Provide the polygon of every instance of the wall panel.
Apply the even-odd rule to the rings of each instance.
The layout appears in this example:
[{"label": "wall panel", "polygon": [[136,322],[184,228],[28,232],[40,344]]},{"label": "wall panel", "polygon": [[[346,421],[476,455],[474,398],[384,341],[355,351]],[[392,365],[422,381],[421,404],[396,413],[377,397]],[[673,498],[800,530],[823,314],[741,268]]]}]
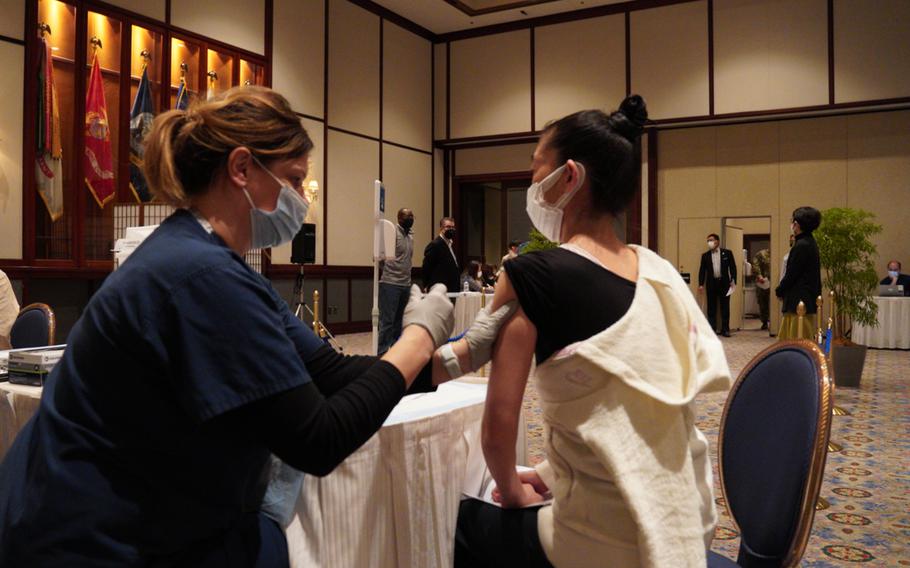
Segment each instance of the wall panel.
[{"label": "wall panel", "polygon": [[325,4],[323,0],[274,0],[273,87],[287,98],[296,112],[322,118],[324,114],[325,32]]},{"label": "wall panel", "polygon": [[164,22],[166,18],[166,0],[106,0],[111,4],[149,17],[159,21]]},{"label": "wall panel", "polygon": [[625,95],[625,19],[623,14],[609,16],[539,27],[535,29],[535,128],[540,129],[548,122],[579,110],[596,108],[608,110],[617,108]]},{"label": "wall panel", "polygon": [[714,60],[715,112],[719,114],[828,104],[827,0],[725,0],[714,3]]},{"label": "wall panel", "polygon": [[779,147],[778,122],[726,126],[717,129],[717,168],[716,172],[717,202],[716,208],[719,216],[747,216],[769,214],[769,207],[775,206],[773,197],[780,187],[779,168]]},{"label": "wall panel", "polygon": [[191,1],[171,1],[171,25],[191,31],[258,54],[265,54],[265,0],[195,0]]},{"label": "wall panel", "polygon": [[433,197],[432,201],[433,205],[433,229],[434,235],[438,224],[438,220],[443,216],[444,206],[443,192],[445,180],[444,162],[443,151],[436,149],[433,154],[434,164]]},{"label": "wall panel", "polygon": [[372,266],[373,194],[374,181],[379,178],[379,142],[335,131],[329,130],[327,145],[328,152],[326,177],[327,209],[327,265]]},{"label": "wall panel", "polygon": [[344,0],[331,0],[329,4],[329,49],[328,120],[330,125],[374,137],[379,137],[379,102],[380,88],[379,59],[380,51],[379,34],[380,18],[375,15]]},{"label": "wall panel", "polygon": [[874,213],[884,230],[876,239],[879,255],[879,272],[884,276],[886,262],[892,258],[902,262],[904,272],[910,272],[910,225],[907,221],[907,215],[910,210],[910,127],[910,111],[899,112],[868,114],[847,117],[847,205],[868,210]]},{"label": "wall panel", "polygon": [[526,30],[511,32],[457,41],[451,44],[451,138],[460,138],[501,133],[526,132],[531,130],[530,93],[530,32]]},{"label": "wall panel", "polygon": [[632,92],[641,94],[648,103],[650,118],[655,119],[707,115],[709,108],[708,75],[707,6],[705,0],[631,12],[631,78]]},{"label": "wall panel", "polygon": [[530,177],[530,169],[531,157],[537,144],[531,143],[465,149],[456,151],[456,176],[506,172],[528,171]]},{"label": "wall panel", "polygon": [[436,222],[432,219],[430,186],[432,162],[432,156],[383,143],[383,182],[386,188],[386,213],[385,218],[393,222],[397,222],[397,211],[402,208],[410,208],[415,214],[415,223],[413,228],[414,238],[414,266],[419,266],[422,259],[422,250],[435,236]]},{"label": "wall panel", "polygon": [[3,18],[0,18],[0,35],[22,40],[24,41],[25,1],[21,0],[0,0],[0,14],[3,14]]},{"label": "wall panel", "polygon": [[[324,216],[323,210],[325,182],[324,171],[324,127],[322,122],[301,118],[302,122],[314,144],[310,154],[308,176],[306,181],[307,185],[310,180],[315,180],[319,185],[319,191],[316,201],[311,202],[305,222],[316,224],[316,264],[323,264]],[[289,264],[291,257],[291,245],[289,243],[280,247],[272,248],[272,264]]]},{"label": "wall panel", "polygon": [[383,22],[383,79],[382,138],[386,140],[429,151],[433,134],[431,130],[432,113],[431,88],[431,46],[430,42],[390,22]]},{"label": "wall panel", "polygon": [[835,102],[845,102],[903,97],[910,97],[910,75],[907,71],[910,53],[910,3],[906,0],[878,0],[871,2],[864,0],[834,0],[834,32]]},{"label": "wall panel", "polygon": [[446,138],[447,95],[446,91],[447,79],[446,54],[446,44],[436,44],[433,49],[434,65],[434,99],[433,103],[434,107],[434,139],[440,140]]},{"label": "wall panel", "polygon": [[790,215],[795,208],[807,205],[821,209],[845,206],[847,201],[847,139],[846,135],[847,117],[832,117],[780,122],[780,213],[787,230]]},{"label": "wall panel", "polygon": [[4,71],[4,80],[0,82],[0,100],[4,101],[4,110],[0,114],[0,259],[21,259],[23,252],[22,200],[23,196],[22,186],[23,154],[23,101],[22,90],[25,79],[24,70],[24,47],[12,43],[0,41],[0,66]]}]

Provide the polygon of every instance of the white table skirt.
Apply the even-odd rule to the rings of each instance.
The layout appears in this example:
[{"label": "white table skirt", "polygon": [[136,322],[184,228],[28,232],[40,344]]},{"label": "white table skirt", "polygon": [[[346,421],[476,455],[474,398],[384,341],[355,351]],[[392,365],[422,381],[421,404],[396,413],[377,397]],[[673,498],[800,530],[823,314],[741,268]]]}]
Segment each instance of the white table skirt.
[{"label": "white table skirt", "polygon": [[875,348],[910,349],[910,297],[883,297],[875,296],[875,300],[878,305],[878,327],[869,327],[857,324],[853,324],[852,340],[859,344]]},{"label": "white table skirt", "polygon": [[[463,333],[473,322],[477,314],[483,307],[480,292],[463,292],[448,295],[455,298],[454,316],[455,320],[455,324],[453,330],[453,335],[457,336]],[[493,293],[484,294],[486,304],[491,303],[493,298]]]},{"label": "white table skirt", "polygon": [[[452,566],[458,508],[464,488],[479,486],[485,467],[480,444],[480,431],[486,385],[457,382],[441,386],[437,393],[422,395],[415,401],[403,400],[380,431],[329,475],[322,478],[306,476],[293,520],[287,530],[291,567],[345,568],[350,567],[428,568]],[[526,464],[526,428],[522,418],[517,443],[518,463]]]},{"label": "white table skirt", "polygon": [[42,389],[38,387],[25,385],[16,385],[5,382],[0,384],[0,459],[1,461],[11,446],[16,436],[22,429],[30,418],[38,411]]}]

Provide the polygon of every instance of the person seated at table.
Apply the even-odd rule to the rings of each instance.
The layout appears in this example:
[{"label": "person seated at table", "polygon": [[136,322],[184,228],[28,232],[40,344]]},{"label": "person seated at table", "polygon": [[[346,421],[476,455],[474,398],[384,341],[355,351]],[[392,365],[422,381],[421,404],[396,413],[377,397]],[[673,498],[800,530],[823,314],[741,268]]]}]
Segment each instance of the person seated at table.
[{"label": "person seated at table", "polygon": [[883,285],[893,286],[902,285],[904,296],[910,296],[910,275],[901,272],[902,267],[900,262],[896,260],[892,260],[888,262],[887,269],[888,275],[881,280],[880,284]]},{"label": "person seated at table", "polygon": [[483,284],[484,288],[494,288],[497,277],[495,268],[489,264],[483,264],[481,268],[481,280]]},{"label": "person seated at table", "polygon": [[[144,175],[158,200],[179,207],[97,291],[69,335],[64,357],[47,380],[38,412],[21,431],[0,465],[0,567],[103,566],[287,567],[288,547],[281,527],[259,511],[270,452],[300,471],[324,476],[373,435],[408,389],[426,389],[448,377],[434,349],[447,341],[453,324],[452,305],[440,284],[423,297],[415,285],[405,311],[402,336],[382,358],[340,356],[295,317],[270,284],[243,261],[246,251],[288,243],[299,231],[309,206],[302,193],[313,143],[285,97],[264,87],[235,88],[185,110],[174,110],[158,115],[146,140]],[[451,349],[468,366],[486,357],[507,310],[480,314],[481,323]]]},{"label": "person seated at table", "polygon": [[5,272],[0,269],[0,350],[10,349],[10,331],[18,315],[20,308],[19,304],[9,279]]},{"label": "person seated at table", "polygon": [[[481,292],[484,286],[482,279],[482,273],[481,264],[475,260],[470,260],[465,270],[461,275],[461,291]],[[467,290],[465,287],[467,284]]]},{"label": "person seated at table", "polygon": [[[613,220],[624,212],[634,195],[640,163],[636,142],[648,114],[642,97],[632,94],[610,115],[594,109],[569,115],[545,127],[533,154],[526,209],[534,226],[548,239],[563,244],[557,249],[520,255],[506,263],[491,306],[517,298],[521,309],[501,330],[494,352],[482,428],[482,450],[496,485],[494,496],[502,508],[469,498],[461,503],[456,533],[455,566],[573,566],[704,566],[716,519],[708,442],[695,426],[694,397],[701,392],[718,392],[730,387],[730,374],[721,343],[674,266],[646,248],[625,245],[615,236]],[[548,458],[529,473],[517,474],[515,444],[522,401],[533,355],[537,362],[535,375],[546,428],[545,447]],[[549,494],[554,504],[529,509]]]}]

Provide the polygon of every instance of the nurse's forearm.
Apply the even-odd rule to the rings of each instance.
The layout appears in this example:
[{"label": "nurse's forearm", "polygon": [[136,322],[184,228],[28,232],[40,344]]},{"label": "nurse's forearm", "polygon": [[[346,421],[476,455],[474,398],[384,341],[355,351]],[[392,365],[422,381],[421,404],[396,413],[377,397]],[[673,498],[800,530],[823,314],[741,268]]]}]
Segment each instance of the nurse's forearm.
[{"label": "nurse's forearm", "polygon": [[382,360],[391,364],[400,372],[406,383],[407,389],[413,383],[422,369],[429,363],[434,351],[434,346],[432,338],[426,330],[416,324],[405,327],[399,340],[383,355]]}]

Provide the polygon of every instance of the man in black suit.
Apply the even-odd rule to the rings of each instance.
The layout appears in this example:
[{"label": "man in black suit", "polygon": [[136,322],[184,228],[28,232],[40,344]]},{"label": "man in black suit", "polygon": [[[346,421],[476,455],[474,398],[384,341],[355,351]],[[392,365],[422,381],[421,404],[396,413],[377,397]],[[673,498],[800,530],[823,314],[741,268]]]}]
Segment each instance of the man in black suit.
[{"label": "man in black suit", "polygon": [[904,296],[910,296],[910,275],[901,273],[901,263],[896,260],[890,260],[887,267],[888,275],[879,283],[882,285],[887,285],[891,286],[902,285],[903,287]]},{"label": "man in black suit", "polygon": [[718,234],[711,234],[707,235],[707,243],[709,250],[702,255],[699,273],[699,292],[706,291],[707,299],[707,317],[712,327],[716,325],[716,307],[719,301],[721,308],[721,329],[719,333],[725,337],[730,337],[729,319],[730,309],[730,297],[727,292],[736,285],[737,271],[734,258],[731,251],[720,247]]},{"label": "man in black suit", "polygon": [[456,232],[454,219],[450,217],[444,217],[440,220],[438,236],[425,247],[422,269],[424,286],[427,291],[436,283],[444,283],[451,294],[459,291],[460,272],[452,245]]}]

